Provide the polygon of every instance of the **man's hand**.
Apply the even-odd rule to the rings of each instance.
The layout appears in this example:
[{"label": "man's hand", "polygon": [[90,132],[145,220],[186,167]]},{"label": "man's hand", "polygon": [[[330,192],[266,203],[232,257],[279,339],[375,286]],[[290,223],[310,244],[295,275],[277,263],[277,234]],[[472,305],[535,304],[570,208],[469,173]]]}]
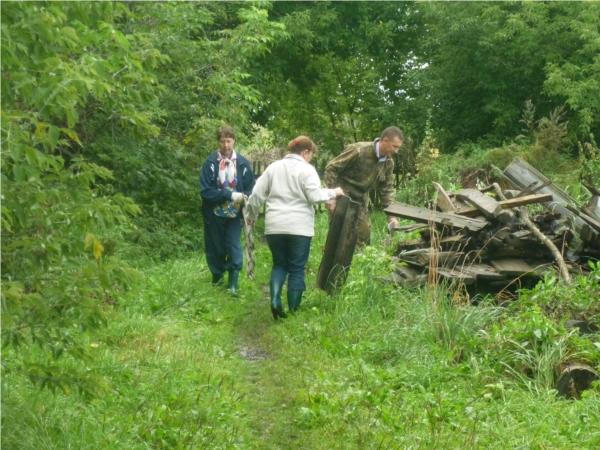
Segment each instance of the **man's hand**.
[{"label": "man's hand", "polygon": [[[398,220],[397,218],[392,216],[388,216],[388,227],[391,228],[395,228],[399,226]],[[393,222],[393,227],[389,224],[392,224]]]},{"label": "man's hand", "polygon": [[336,199],[333,199],[326,202],[325,201],[325,205],[327,209],[328,210],[332,212],[335,210],[336,203]]},{"label": "man's hand", "polygon": [[232,202],[236,204],[242,204],[244,199],[242,198],[244,197],[243,193],[239,192],[233,192],[231,198]]},{"label": "man's hand", "polygon": [[252,220],[248,220],[246,221],[247,225],[251,226],[255,226],[256,222]]}]

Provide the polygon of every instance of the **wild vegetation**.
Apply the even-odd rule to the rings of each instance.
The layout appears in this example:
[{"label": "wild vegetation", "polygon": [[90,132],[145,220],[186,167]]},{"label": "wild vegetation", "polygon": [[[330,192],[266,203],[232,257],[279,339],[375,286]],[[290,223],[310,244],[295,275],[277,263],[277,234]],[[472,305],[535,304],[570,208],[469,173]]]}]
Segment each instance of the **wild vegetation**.
[{"label": "wild vegetation", "polygon": [[[224,122],[238,130],[237,149],[261,157],[299,134],[307,134],[319,145],[321,161],[338,154],[347,143],[375,138],[386,125],[399,125],[408,137],[396,163],[401,184],[395,198],[417,204],[433,200],[432,180],[451,188],[475,172],[474,183],[486,183],[495,175],[490,165],[503,166],[520,155],[583,203],[589,195],[581,181],[600,187],[600,156],[596,139],[600,132],[600,4],[593,2],[315,2],[7,2],[2,5],[2,264],[2,445],[8,448],[480,448],[592,448],[600,446],[600,391],[597,384],[574,401],[555,397],[557,371],[567,363],[584,363],[600,370],[600,343],[597,336],[583,337],[563,327],[567,317],[599,321],[600,267],[592,262],[589,275],[566,287],[551,274],[505,303],[492,298],[470,298],[446,286],[411,291],[382,285],[376,278],[388,270],[384,215],[373,209],[373,245],[357,253],[346,285],[332,298],[311,286],[299,314],[274,324],[265,299],[270,261],[267,247],[258,242],[255,282],[242,276],[239,301],[211,286],[203,255],[198,175],[201,162],[215,147],[215,129]],[[327,231],[327,216],[319,214],[309,263],[308,284],[313,287]]]}]

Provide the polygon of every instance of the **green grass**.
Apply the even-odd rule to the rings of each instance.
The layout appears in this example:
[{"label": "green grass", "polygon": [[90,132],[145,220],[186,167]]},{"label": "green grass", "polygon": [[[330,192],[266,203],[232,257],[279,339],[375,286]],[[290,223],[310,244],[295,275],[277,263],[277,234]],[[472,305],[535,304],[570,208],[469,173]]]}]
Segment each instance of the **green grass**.
[{"label": "green grass", "polygon": [[[268,307],[269,250],[257,237],[256,282],[241,274],[239,300],[232,299],[224,289],[212,288],[205,260],[197,255],[181,260],[143,264],[143,285],[123,299],[107,327],[89,338],[89,344],[98,357],[87,365],[109,381],[110,390],[88,401],[71,392],[66,394],[35,391],[19,374],[5,374],[2,379],[2,449],[82,449],[227,448],[254,449],[541,448],[579,449],[600,447],[600,392],[588,390],[580,401],[557,399],[552,388],[552,369],[558,362],[578,357],[571,337],[541,311],[528,308],[501,309],[486,301],[476,307],[453,301],[450,293],[395,289],[376,280],[388,271],[385,247],[385,215],[373,213],[373,245],[357,254],[346,284],[333,298],[313,287],[326,235],[326,214],[317,215],[317,231],[308,265],[307,290],[300,312],[286,320],[273,321]],[[590,349],[586,362],[597,365],[600,361]]]}]

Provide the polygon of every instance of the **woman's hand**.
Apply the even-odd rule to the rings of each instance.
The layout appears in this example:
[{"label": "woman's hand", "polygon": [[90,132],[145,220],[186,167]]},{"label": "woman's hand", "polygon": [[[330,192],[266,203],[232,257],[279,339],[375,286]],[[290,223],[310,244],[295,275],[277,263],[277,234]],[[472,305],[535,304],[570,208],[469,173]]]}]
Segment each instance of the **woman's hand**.
[{"label": "woman's hand", "polygon": [[247,219],[249,220],[246,220],[247,225],[251,226],[255,226],[256,222],[252,220]]},{"label": "woman's hand", "polygon": [[333,199],[326,202],[325,201],[325,205],[327,209],[328,210],[332,212],[335,210],[336,203],[336,199]]},{"label": "woman's hand", "polygon": [[344,195],[344,191],[339,187],[333,189],[336,196],[337,197]]}]

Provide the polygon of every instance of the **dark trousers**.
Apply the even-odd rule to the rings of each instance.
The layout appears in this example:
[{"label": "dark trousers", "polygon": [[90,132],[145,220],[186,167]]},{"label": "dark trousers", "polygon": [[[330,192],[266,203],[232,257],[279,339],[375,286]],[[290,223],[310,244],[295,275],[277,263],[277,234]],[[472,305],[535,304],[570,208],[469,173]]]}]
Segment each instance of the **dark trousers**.
[{"label": "dark trousers", "polygon": [[266,236],[273,260],[273,267],[271,273],[271,280],[284,283],[289,273],[288,290],[306,291],[305,276],[305,267],[309,257],[311,237],[295,235],[281,234],[271,234]]},{"label": "dark trousers", "polygon": [[204,216],[204,230],[205,252],[208,265],[211,273],[217,275],[222,275],[226,271],[241,271],[243,264],[243,256],[241,240],[242,224],[241,220],[237,218],[230,218],[220,217],[213,214]]}]

